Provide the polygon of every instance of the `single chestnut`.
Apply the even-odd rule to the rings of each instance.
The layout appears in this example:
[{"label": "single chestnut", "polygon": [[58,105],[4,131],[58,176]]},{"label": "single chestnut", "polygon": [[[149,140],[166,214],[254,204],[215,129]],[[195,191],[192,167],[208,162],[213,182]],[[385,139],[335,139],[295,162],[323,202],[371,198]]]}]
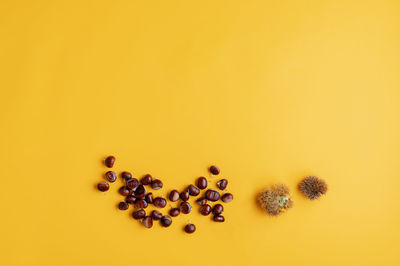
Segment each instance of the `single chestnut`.
[{"label": "single chestnut", "polygon": [[135,190],[139,185],[139,181],[135,178],[128,178],[130,179],[126,179],[126,184],[130,189]]},{"label": "single chestnut", "polygon": [[209,215],[211,213],[212,209],[212,207],[210,205],[206,204],[204,205],[200,208],[200,213],[205,216]]},{"label": "single chestnut", "polygon": [[225,220],[224,216],[220,215],[217,215],[213,217],[213,220],[216,222],[224,222]]},{"label": "single chestnut", "polygon": [[136,199],[133,195],[130,195],[126,196],[126,197],[125,201],[130,204],[134,204],[136,200]]},{"label": "single chestnut", "polygon": [[152,204],[153,202],[153,195],[151,192],[146,194],[145,199],[148,204]]},{"label": "single chestnut", "polygon": [[163,186],[163,185],[162,181],[158,179],[154,179],[151,183],[151,187],[155,190],[161,189]]},{"label": "single chestnut", "polygon": [[206,178],[204,177],[199,177],[197,181],[197,186],[199,189],[203,189],[207,188],[208,182]]},{"label": "single chestnut", "polygon": [[162,216],[161,221],[161,225],[164,227],[169,227],[172,223],[172,218],[170,216],[164,215],[166,216]]},{"label": "single chestnut", "polygon": [[189,192],[188,191],[184,191],[180,193],[180,196],[181,200],[186,201],[189,199]]},{"label": "single chestnut", "polygon": [[217,216],[218,215],[222,214],[224,210],[223,206],[220,204],[216,204],[213,208],[212,213],[213,211],[213,214]]},{"label": "single chestnut", "polygon": [[122,210],[127,210],[129,208],[129,204],[127,202],[123,201],[121,201],[118,206],[119,209]]},{"label": "single chestnut", "polygon": [[165,207],[167,203],[165,199],[162,197],[156,197],[153,201],[154,206],[158,208],[163,208]]},{"label": "single chestnut", "polygon": [[123,196],[126,196],[130,194],[131,193],[130,189],[126,186],[124,186],[119,189],[119,193]]},{"label": "single chestnut", "polygon": [[160,220],[162,217],[163,216],[162,213],[156,210],[153,210],[151,214],[153,220]]},{"label": "single chestnut", "polygon": [[218,175],[220,173],[220,169],[216,166],[214,166],[214,165],[210,167],[209,170],[213,175]]},{"label": "single chestnut", "polygon": [[191,206],[188,202],[181,202],[180,205],[180,211],[185,214],[191,213],[190,212],[192,207]]},{"label": "single chestnut", "polygon": [[196,203],[197,203],[201,206],[205,205],[206,203],[207,205],[207,199],[203,197],[202,197],[198,199],[197,198]]},{"label": "single chestnut", "polygon": [[143,185],[139,185],[134,192],[134,193],[137,198],[142,198],[143,200],[146,194],[146,190],[144,186]]},{"label": "single chestnut", "polygon": [[108,156],[105,160],[104,162],[106,166],[106,167],[111,168],[112,168],[115,162],[115,157],[113,156]]},{"label": "single chestnut", "polygon": [[144,199],[138,199],[137,201],[136,199],[135,206],[135,207],[140,208],[147,208],[148,204]]},{"label": "single chestnut", "polygon": [[198,187],[197,189],[197,187],[193,185],[189,185],[188,190],[188,191],[191,196],[196,196],[200,194],[200,191]]},{"label": "single chestnut", "polygon": [[146,185],[147,185],[151,184],[152,180],[152,176],[150,174],[146,174],[146,175],[142,177],[141,182],[141,184]]},{"label": "single chestnut", "polygon": [[217,187],[221,190],[225,190],[228,184],[228,180],[224,179],[222,179],[217,182]]},{"label": "single chestnut", "polygon": [[147,228],[151,228],[153,226],[153,222],[151,217],[150,216],[146,216],[143,220],[142,222],[145,227]]},{"label": "single chestnut", "polygon": [[186,233],[189,233],[190,234],[195,232],[196,230],[196,226],[193,224],[190,223],[186,225],[184,229]]},{"label": "single chestnut", "polygon": [[108,181],[112,183],[116,181],[117,177],[116,173],[113,171],[108,171],[105,173],[105,177],[107,180]]},{"label": "single chestnut", "polygon": [[178,191],[176,190],[172,190],[169,194],[169,199],[170,201],[175,202],[179,199],[180,196]]},{"label": "single chestnut", "polygon": [[104,192],[109,190],[109,184],[106,182],[102,182],[98,183],[97,187],[99,191]]},{"label": "single chestnut", "polygon": [[132,174],[129,172],[125,171],[121,173],[121,177],[126,180],[132,178]]},{"label": "single chestnut", "polygon": [[180,211],[180,209],[178,208],[172,208],[169,212],[170,216],[175,217],[179,215]]},{"label": "single chestnut", "polygon": [[132,217],[137,220],[144,218],[146,215],[146,214],[145,210],[141,209],[139,209],[135,210],[132,214]]},{"label": "single chestnut", "polygon": [[218,191],[211,189],[210,189],[206,191],[206,195],[205,193],[207,199],[213,202],[218,200],[220,197],[220,195]]},{"label": "single chestnut", "polygon": [[221,199],[224,203],[228,203],[232,201],[233,199],[233,195],[230,193],[225,193],[221,198]]}]

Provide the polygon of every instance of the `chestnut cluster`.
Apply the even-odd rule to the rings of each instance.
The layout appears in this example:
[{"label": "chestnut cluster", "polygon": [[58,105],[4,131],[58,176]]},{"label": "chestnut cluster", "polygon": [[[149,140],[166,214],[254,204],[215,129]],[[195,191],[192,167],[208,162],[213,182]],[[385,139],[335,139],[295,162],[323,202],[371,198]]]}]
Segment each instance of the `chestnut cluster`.
[{"label": "chestnut cluster", "polygon": [[[146,213],[146,208],[152,203],[156,208],[161,209],[165,208],[167,204],[167,199],[162,196],[154,197],[152,192],[147,191],[146,186],[150,186],[154,190],[159,190],[164,186],[161,180],[154,178],[148,173],[139,180],[133,177],[130,172],[125,171],[121,173],[121,177],[126,184],[120,188],[119,193],[126,198],[117,205],[120,210],[128,210],[130,205],[134,206],[134,210],[131,216],[136,220],[140,220],[147,229],[153,227],[153,221],[160,221],[161,226],[168,227],[172,224],[172,217],[177,217],[180,213],[187,214],[191,212],[192,207],[188,201],[191,196],[194,197],[199,196],[201,190],[205,190],[208,186],[208,180],[204,177],[197,178],[196,185],[191,184],[183,191],[173,190],[169,192],[168,199],[172,202],[181,201],[178,206],[169,210],[168,215],[163,215],[159,210],[154,210],[150,213]],[[225,218],[222,215],[224,208],[222,204],[218,203],[212,206],[208,204],[220,200],[225,204],[233,200],[233,195],[230,193],[225,193],[221,196],[219,192],[213,189],[207,189],[203,196],[199,197],[196,201],[200,206],[200,213],[203,215],[213,214],[213,220],[217,222],[224,222]],[[117,174],[113,171],[106,171],[105,178],[109,183],[105,182],[100,182],[96,187],[102,192],[109,190],[109,184],[115,182],[117,178]],[[115,156],[108,156],[104,162],[107,168],[112,168],[115,164]],[[219,189],[224,191],[229,183],[226,179],[221,179],[216,184]],[[185,233],[192,233],[196,231],[196,225],[189,223],[184,228]],[[221,172],[217,166],[211,166],[209,169],[212,175],[217,175]]]}]

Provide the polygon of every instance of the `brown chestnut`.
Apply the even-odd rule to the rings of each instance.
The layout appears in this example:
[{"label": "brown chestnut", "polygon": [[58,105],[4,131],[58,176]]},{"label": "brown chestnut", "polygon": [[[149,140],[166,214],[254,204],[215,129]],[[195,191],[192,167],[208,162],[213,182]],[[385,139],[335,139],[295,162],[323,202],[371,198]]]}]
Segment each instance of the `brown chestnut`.
[{"label": "brown chestnut", "polygon": [[194,224],[190,224],[190,223],[186,225],[184,229],[186,233],[189,233],[190,234],[195,232],[196,228]]},{"label": "brown chestnut", "polygon": [[135,210],[132,214],[132,217],[137,220],[144,218],[146,215],[146,214],[145,210],[141,209],[137,209],[139,210]]},{"label": "brown chestnut", "polygon": [[220,197],[220,195],[218,191],[211,189],[210,189],[206,191],[206,195],[205,193],[207,199],[214,202],[215,201],[217,201]]},{"label": "brown chestnut", "polygon": [[108,171],[105,173],[105,177],[107,180],[108,181],[112,183],[116,181],[117,177],[116,173],[113,171]]},{"label": "brown chestnut", "polygon": [[201,206],[205,205],[206,203],[207,205],[207,199],[203,197],[202,197],[198,199],[197,198],[196,203],[197,203]]},{"label": "brown chestnut", "polygon": [[155,190],[161,189],[163,186],[163,185],[162,181],[158,179],[154,179],[151,183],[151,187]]},{"label": "brown chestnut", "polygon": [[125,171],[121,173],[121,177],[126,180],[132,178],[132,174],[129,172]]},{"label": "brown chestnut", "polygon": [[152,176],[150,174],[146,174],[146,175],[142,177],[141,182],[141,184],[146,185],[147,185],[151,184],[152,180]]},{"label": "brown chestnut", "polygon": [[233,195],[230,193],[225,193],[221,198],[221,199],[224,203],[228,203],[232,201],[233,199]]},{"label": "brown chestnut", "polygon": [[131,190],[126,186],[124,186],[119,189],[119,193],[123,196],[126,196],[130,194],[131,192]]},{"label": "brown chestnut", "polygon": [[180,211],[180,209],[178,208],[172,208],[169,212],[170,216],[175,217],[179,215]]},{"label": "brown chestnut", "polygon": [[222,179],[217,182],[217,187],[221,190],[225,190],[228,184],[228,181],[226,179]]},{"label": "brown chestnut", "polygon": [[162,197],[156,197],[153,201],[154,206],[158,208],[163,208],[165,207],[167,203],[165,199]]},{"label": "brown chestnut", "polygon": [[147,228],[151,228],[153,226],[153,222],[151,217],[150,216],[146,216],[143,220],[142,222],[145,227]]},{"label": "brown chestnut", "polygon": [[181,202],[180,205],[180,209],[182,213],[186,214],[190,213],[192,207],[191,206],[188,202]]},{"label": "brown chestnut", "polygon": [[224,209],[222,205],[220,204],[216,204],[213,208],[212,212],[213,212],[214,215],[219,215],[223,213]]},{"label": "brown chestnut", "polygon": [[135,190],[139,185],[139,181],[135,178],[130,178],[126,179],[126,184],[130,189]]},{"label": "brown chestnut", "polygon": [[197,181],[197,186],[199,189],[203,189],[207,188],[208,182],[206,178],[204,177],[199,177]]},{"label": "brown chestnut", "polygon": [[169,227],[172,223],[172,219],[171,217],[166,215],[167,216],[163,216],[161,219],[161,225],[164,227]]},{"label": "brown chestnut", "polygon": [[156,210],[153,210],[151,214],[153,220],[160,220],[162,216],[162,213]]},{"label": "brown chestnut", "polygon": [[140,208],[147,208],[148,204],[144,199],[138,199],[137,201],[136,199],[135,206],[135,207]]},{"label": "brown chestnut", "polygon": [[170,201],[175,202],[179,199],[180,196],[178,191],[176,190],[172,190],[169,194],[169,199]]},{"label": "brown chestnut", "polygon": [[109,184],[106,182],[102,182],[98,183],[97,187],[99,191],[104,192],[109,190]]},{"label": "brown chestnut", "polygon": [[108,156],[105,160],[104,162],[106,166],[106,167],[111,168],[112,168],[115,162],[115,157],[113,156]]},{"label": "brown chestnut", "polygon": [[188,191],[191,196],[196,196],[200,194],[200,191],[198,187],[197,189],[197,187],[193,185],[189,185],[188,190]]},{"label": "brown chestnut", "polygon": [[214,165],[210,167],[209,170],[213,175],[218,175],[220,173],[220,169],[216,166],[214,166]]},{"label": "brown chestnut", "polygon": [[180,196],[181,200],[186,201],[189,199],[189,192],[188,191],[184,191],[180,193]]},{"label": "brown chestnut", "polygon": [[216,222],[224,222],[225,220],[224,216],[220,215],[217,215],[213,217],[213,220]]},{"label": "brown chestnut", "polygon": [[129,204],[127,202],[123,201],[121,201],[118,206],[119,209],[122,210],[127,210],[129,208]]},{"label": "brown chestnut", "polygon": [[201,214],[205,216],[209,215],[211,213],[212,209],[210,205],[206,204],[202,206],[201,205],[200,212]]}]

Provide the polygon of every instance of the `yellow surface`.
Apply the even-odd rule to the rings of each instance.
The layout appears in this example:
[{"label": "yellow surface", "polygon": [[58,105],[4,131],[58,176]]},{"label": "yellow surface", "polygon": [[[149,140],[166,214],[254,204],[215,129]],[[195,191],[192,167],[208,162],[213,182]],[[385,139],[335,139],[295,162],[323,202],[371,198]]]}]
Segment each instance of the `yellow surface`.
[{"label": "yellow surface", "polygon": [[[40,265],[308,265],[400,265],[399,243],[400,239],[400,133],[400,5],[398,1],[314,1],[59,1],[0,1],[1,173],[0,198],[0,264],[5,266]],[[191,215],[178,217],[168,230],[157,224],[149,231],[131,218],[130,213],[117,210],[119,180],[104,196],[93,188],[106,170],[100,160],[109,153],[117,156],[116,171],[131,170],[137,178],[148,172],[162,179],[166,189],[182,189],[201,175],[206,175],[209,164],[216,163],[230,182],[229,187],[236,199],[225,208],[226,223],[217,224],[198,214],[197,207]],[[295,207],[279,218],[269,218],[255,205],[255,193],[276,182],[286,183],[292,190]],[[329,192],[321,201],[309,202],[295,189],[299,179],[309,174],[321,176],[329,182]],[[188,235],[181,231],[188,219],[197,225],[196,234]]]}]

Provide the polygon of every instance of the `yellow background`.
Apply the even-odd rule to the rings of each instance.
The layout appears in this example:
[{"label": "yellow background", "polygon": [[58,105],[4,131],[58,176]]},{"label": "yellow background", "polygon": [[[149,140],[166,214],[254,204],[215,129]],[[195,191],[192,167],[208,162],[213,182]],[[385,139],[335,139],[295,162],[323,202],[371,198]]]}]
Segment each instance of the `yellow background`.
[{"label": "yellow background", "polygon": [[[1,101],[0,264],[5,266],[22,265],[366,265],[400,265],[399,243],[400,239],[400,161],[400,5],[398,1],[141,1],[6,1],[0,3],[0,79]],[[217,164],[230,182],[228,187],[236,199],[225,207],[225,224],[217,224],[198,214],[196,207],[190,216],[180,215],[167,230],[157,224],[149,231],[132,219],[130,213],[117,210],[119,179],[104,196],[94,188],[106,170],[101,161],[108,154],[117,156],[116,171],[131,170],[137,178],[148,172],[164,180],[166,191],[173,188],[182,189],[207,171],[209,164]],[[285,183],[292,189],[295,207],[281,217],[269,218],[255,205],[255,195],[265,187],[276,182]],[[307,201],[296,189],[297,182],[307,175],[318,175],[329,183],[329,193],[318,202]],[[188,219],[197,225],[196,234],[188,235],[181,230]]]}]

